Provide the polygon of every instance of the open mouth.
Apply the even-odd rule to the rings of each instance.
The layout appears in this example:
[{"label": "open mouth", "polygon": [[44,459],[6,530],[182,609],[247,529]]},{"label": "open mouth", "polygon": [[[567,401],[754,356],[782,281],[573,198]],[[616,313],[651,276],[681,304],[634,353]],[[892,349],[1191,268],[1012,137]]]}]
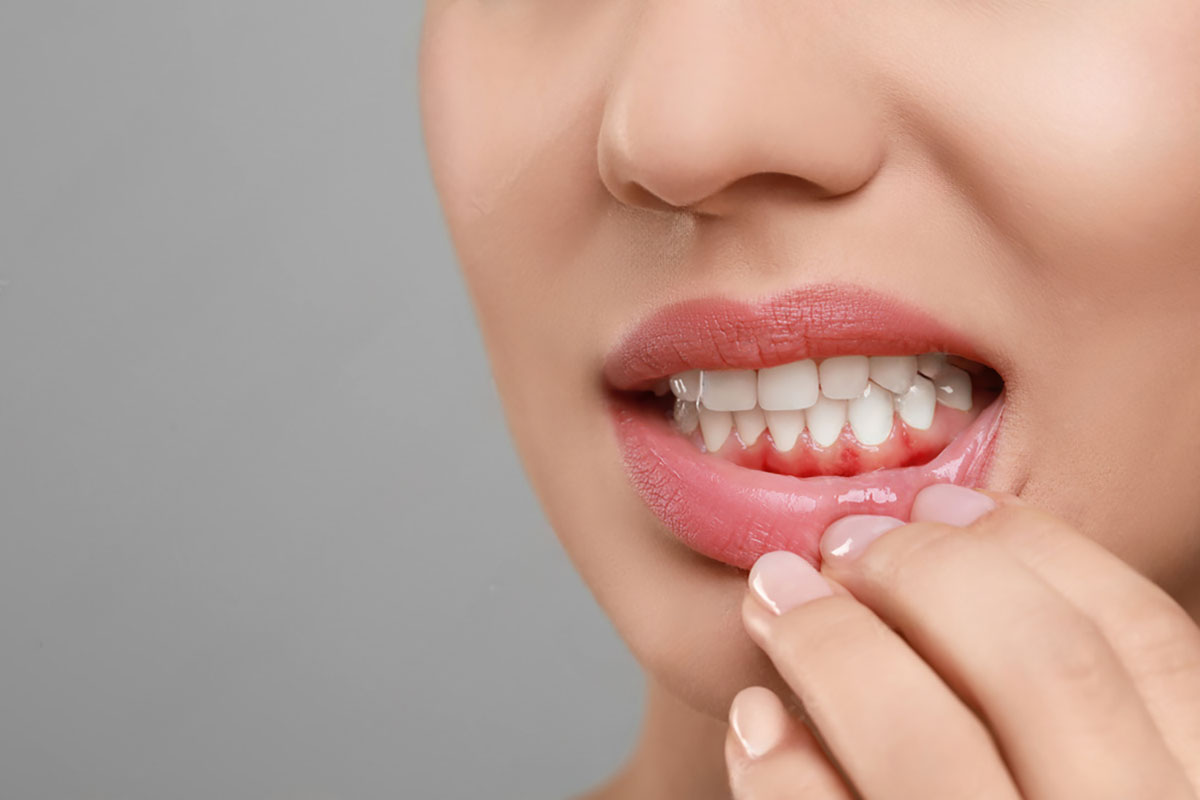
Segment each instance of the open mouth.
[{"label": "open mouth", "polygon": [[798,477],[825,475],[849,476],[876,470],[927,463],[946,448],[1002,391],[1000,375],[985,365],[955,355],[928,353],[917,356],[838,356],[820,360],[806,359],[759,370],[692,370],[674,375],[641,398],[672,418],[675,428],[701,449],[743,467]]},{"label": "open mouth", "polygon": [[884,297],[853,288],[824,286],[798,290],[756,305],[721,299],[694,301],[665,309],[638,327],[611,353],[605,369],[616,428],[632,483],[666,527],[687,545],[707,556],[745,569],[768,550],[789,549],[818,564],[820,533],[835,519],[855,512],[907,517],[916,491],[936,481],[980,485],[998,434],[1005,382],[972,342],[925,314]]}]

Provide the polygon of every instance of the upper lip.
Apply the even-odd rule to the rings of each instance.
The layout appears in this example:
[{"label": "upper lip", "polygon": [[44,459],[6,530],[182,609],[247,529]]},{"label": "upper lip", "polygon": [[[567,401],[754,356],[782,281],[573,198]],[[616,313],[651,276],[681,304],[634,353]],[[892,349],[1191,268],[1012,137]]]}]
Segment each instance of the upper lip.
[{"label": "upper lip", "polygon": [[644,390],[665,376],[692,369],[757,369],[802,359],[846,355],[902,355],[936,351],[953,353],[975,361],[989,363],[980,345],[969,336],[934,317],[931,313],[892,297],[857,286],[841,284],[818,284],[791,290],[762,300],[746,301],[720,297],[692,299],[662,308],[634,326],[609,353],[604,366],[605,379],[615,390]]}]

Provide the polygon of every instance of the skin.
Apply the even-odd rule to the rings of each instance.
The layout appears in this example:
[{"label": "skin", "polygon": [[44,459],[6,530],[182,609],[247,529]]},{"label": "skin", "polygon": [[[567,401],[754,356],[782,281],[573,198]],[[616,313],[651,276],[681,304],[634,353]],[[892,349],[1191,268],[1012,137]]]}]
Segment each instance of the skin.
[{"label": "skin", "polygon": [[[811,731],[790,717],[777,697],[765,689],[750,689],[734,699],[726,751],[735,798],[852,797],[851,786],[865,797],[1000,798],[1196,798],[1200,774],[1200,631],[1191,617],[1159,587],[1058,518],[1002,494],[965,520],[943,501],[923,502],[919,494],[910,524],[892,529],[842,558],[827,551],[820,574],[799,557],[776,562],[776,581],[764,580],[756,564],[742,610],[748,632],[770,656],[806,711]],[[952,487],[960,495],[984,497],[971,489]],[[826,758],[818,740],[836,757]],[[863,516],[851,524],[881,519]],[[798,598],[796,586],[811,587]]]},{"label": "skin", "polygon": [[[649,676],[644,734],[629,765],[595,796],[729,797],[726,756],[739,775],[727,717],[734,697],[747,686],[765,685],[787,700],[815,692],[834,708],[857,697],[859,686],[789,681],[803,652],[834,651],[852,661],[871,640],[839,633],[836,648],[804,645],[775,645],[774,628],[748,624],[746,574],[698,556],[670,537],[629,486],[604,402],[601,361],[631,324],[669,302],[719,295],[750,299],[815,282],[865,285],[919,306],[976,337],[986,361],[1003,375],[1009,399],[987,489],[1019,498],[1055,523],[1006,515],[997,546],[1022,565],[1048,529],[1116,556],[1101,573],[1105,580],[1144,580],[1170,598],[1129,623],[1158,631],[1168,606],[1200,618],[1200,414],[1200,312],[1200,10],[1193,0],[1079,0],[904,4],[702,0],[433,0],[427,3],[420,58],[421,108],[434,182],[477,313],[511,430],[532,484],[571,559]],[[1098,593],[1068,601],[1076,614],[1041,614],[1093,573],[1069,562],[1040,581],[1053,589],[1029,600],[1028,568],[985,582],[992,605],[979,606],[974,630],[956,629],[946,648],[995,632],[988,610],[1027,603],[1026,626],[1057,620],[1039,641],[1095,631]],[[906,584],[876,591],[848,568],[827,576],[876,619],[887,621],[908,598]],[[895,665],[918,659],[940,682],[964,692],[986,675],[960,674],[916,645],[889,651]],[[969,553],[947,549],[927,567],[945,578],[980,569]],[[920,598],[919,614],[935,620],[950,615],[958,587],[947,578],[941,595]],[[1200,718],[1194,695],[1166,690],[1176,704]],[[1122,697],[1133,691],[1115,667],[1106,686]],[[1055,766],[1008,777],[1022,787]],[[1136,770],[1137,753],[1110,760]],[[1018,699],[1028,687],[1014,682],[1005,696]],[[879,541],[908,540],[900,527]],[[899,771],[904,759],[874,759]],[[912,796],[939,796],[927,785]]]}]

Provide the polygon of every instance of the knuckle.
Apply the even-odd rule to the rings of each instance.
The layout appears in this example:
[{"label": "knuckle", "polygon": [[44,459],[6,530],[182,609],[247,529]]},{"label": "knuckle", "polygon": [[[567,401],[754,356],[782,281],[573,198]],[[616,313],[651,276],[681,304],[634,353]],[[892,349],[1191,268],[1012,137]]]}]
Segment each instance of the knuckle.
[{"label": "knuckle", "polygon": [[928,586],[938,572],[944,569],[946,563],[958,560],[973,544],[954,527],[938,523],[914,523],[888,533],[863,554],[858,573],[860,579],[877,588],[893,594],[903,594],[914,588]]},{"label": "knuckle", "polygon": [[1077,534],[1074,529],[1063,520],[1037,508],[1025,506],[1001,506],[974,524],[975,532],[982,538],[994,541],[1007,547],[1015,547],[1030,553],[1052,555],[1054,551],[1069,546],[1069,538]]},{"label": "knuckle", "polygon": [[1125,699],[1124,682],[1118,679],[1120,672],[1115,655],[1097,625],[1087,618],[1080,617],[1065,624],[1051,624],[1044,627],[1046,632],[1037,643],[1039,682],[1057,692],[1065,691],[1078,702],[1084,703],[1100,715],[1117,709]]},{"label": "knuckle", "polygon": [[978,521],[977,525],[981,531],[986,532],[1009,528],[1029,530],[1046,530],[1069,529],[1067,523],[1052,514],[1034,506],[1020,506],[1002,505]]},{"label": "knuckle", "polygon": [[1129,665],[1137,677],[1170,678],[1175,676],[1200,674],[1200,630],[1183,609],[1164,593],[1160,596],[1154,595],[1126,610],[1118,628],[1122,649],[1135,656]]},{"label": "knuckle", "polygon": [[869,623],[869,613],[866,608],[850,597],[835,595],[805,605],[781,617],[779,628],[782,650],[796,664],[806,663],[832,652],[839,652],[861,640]]}]

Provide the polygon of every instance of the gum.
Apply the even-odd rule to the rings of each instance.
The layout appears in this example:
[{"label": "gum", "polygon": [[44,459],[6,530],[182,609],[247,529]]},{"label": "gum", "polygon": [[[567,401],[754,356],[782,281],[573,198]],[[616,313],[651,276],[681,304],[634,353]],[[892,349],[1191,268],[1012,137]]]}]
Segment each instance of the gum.
[{"label": "gum", "polygon": [[[854,436],[848,423],[843,429],[837,441],[827,447],[817,445],[806,428],[789,452],[780,452],[773,447],[769,430],[765,430],[752,446],[746,447],[734,431],[715,455],[742,467],[773,473],[798,477],[826,476],[850,476],[882,469],[921,465],[929,462],[945,449],[955,437],[969,426],[998,395],[997,391],[979,388],[973,391],[972,409],[966,412],[938,404],[933,423],[928,430],[917,430],[904,423],[898,414],[894,415],[892,434],[884,443],[876,446],[863,445]],[[705,449],[698,431],[688,437],[700,449]]]}]

